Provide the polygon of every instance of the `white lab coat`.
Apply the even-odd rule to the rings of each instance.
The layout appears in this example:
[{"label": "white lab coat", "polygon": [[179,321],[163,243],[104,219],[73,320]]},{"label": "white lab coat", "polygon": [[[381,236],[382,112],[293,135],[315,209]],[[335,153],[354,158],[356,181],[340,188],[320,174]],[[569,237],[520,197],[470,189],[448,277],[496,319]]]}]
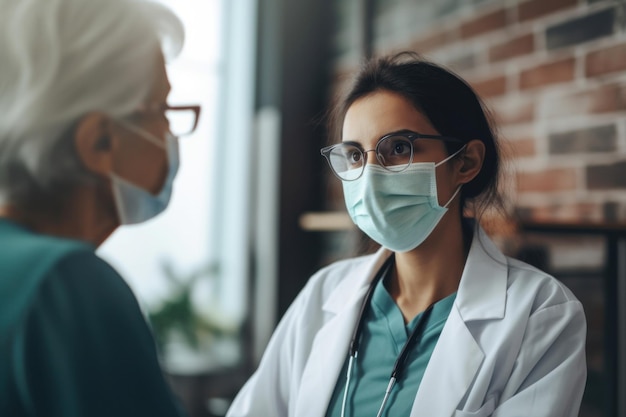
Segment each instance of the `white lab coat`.
[{"label": "white lab coat", "polygon": [[[480,229],[475,235],[459,286],[455,302],[426,369],[412,408],[411,417],[475,416],[514,417],[577,417],[586,379],[585,341],[586,323],[582,305],[566,287],[550,276],[522,262],[505,257]],[[390,252],[381,249],[376,254],[338,262],[321,270],[312,277],[285,314],[270,341],[258,369],[238,394],[226,417],[261,416],[324,417],[338,377],[347,356],[349,342],[369,283]]]}]

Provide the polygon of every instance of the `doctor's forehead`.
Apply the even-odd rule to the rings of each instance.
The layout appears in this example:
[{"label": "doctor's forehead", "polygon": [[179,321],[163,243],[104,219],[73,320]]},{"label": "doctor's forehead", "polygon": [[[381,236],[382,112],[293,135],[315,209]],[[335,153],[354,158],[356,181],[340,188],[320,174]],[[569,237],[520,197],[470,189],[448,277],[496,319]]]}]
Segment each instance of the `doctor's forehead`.
[{"label": "doctor's forehead", "polygon": [[342,131],[342,140],[359,142],[364,144],[375,142],[386,134],[403,130],[409,130],[425,134],[438,134],[427,118],[413,106],[411,102],[397,93],[386,91],[378,91],[357,100],[349,107],[344,119]]}]

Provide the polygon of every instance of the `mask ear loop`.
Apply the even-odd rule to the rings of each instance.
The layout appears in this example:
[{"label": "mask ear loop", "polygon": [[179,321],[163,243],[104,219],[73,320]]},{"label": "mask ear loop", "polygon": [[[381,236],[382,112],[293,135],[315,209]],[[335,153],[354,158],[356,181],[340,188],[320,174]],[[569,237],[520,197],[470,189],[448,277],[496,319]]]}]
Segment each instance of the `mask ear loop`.
[{"label": "mask ear loop", "polygon": [[155,135],[148,131],[124,120],[119,119],[118,122],[122,125],[128,130],[140,136],[146,140],[157,146],[162,149],[166,149],[167,145],[157,138]]},{"label": "mask ear loop", "polygon": [[466,148],[467,145],[465,143],[460,149],[449,156],[443,160],[438,163],[435,164],[435,167],[437,167],[443,164],[453,158]]},{"label": "mask ear loop", "polygon": [[[466,148],[467,145],[463,145],[460,149],[449,156],[435,165],[435,167],[436,167],[443,164],[453,158]],[[462,187],[462,184],[458,186],[456,190],[448,201],[443,207],[443,208],[447,208],[449,205],[459,193]]]},{"label": "mask ear loop", "polygon": [[449,204],[453,201],[460,191],[462,187],[462,185],[459,185],[454,193],[448,201],[443,207],[444,208],[448,208]]}]

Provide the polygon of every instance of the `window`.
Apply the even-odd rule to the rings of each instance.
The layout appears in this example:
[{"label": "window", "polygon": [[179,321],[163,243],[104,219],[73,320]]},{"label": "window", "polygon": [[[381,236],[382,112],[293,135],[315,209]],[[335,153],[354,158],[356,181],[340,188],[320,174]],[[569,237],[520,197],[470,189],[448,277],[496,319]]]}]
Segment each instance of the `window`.
[{"label": "window", "polygon": [[[155,326],[157,341],[167,339],[165,353],[165,365],[170,371],[179,372],[206,370],[236,362],[238,350],[203,344],[201,335],[215,330],[215,326],[235,327],[238,319],[233,312],[224,309],[224,304],[231,304],[220,295],[221,288],[217,265],[219,261],[214,243],[216,239],[213,225],[216,221],[215,195],[219,166],[216,160],[215,145],[217,133],[220,128],[217,122],[223,115],[219,108],[224,65],[222,49],[224,2],[220,0],[198,2],[193,0],[161,0],[179,16],[185,25],[186,39],[183,51],[167,68],[172,86],[169,103],[174,104],[200,103],[202,107],[200,122],[195,134],[180,139],[181,167],[175,182],[171,204],[165,212],[156,218],[141,225],[121,227],[99,250],[99,254],[113,265],[131,286],[147,314],[166,314],[164,307],[178,303],[179,308],[189,308],[206,322],[206,328],[190,329],[190,320],[181,319],[180,328]],[[190,330],[197,331],[200,336],[199,346],[184,338]],[[184,290],[189,290],[191,305],[184,298]]]}]

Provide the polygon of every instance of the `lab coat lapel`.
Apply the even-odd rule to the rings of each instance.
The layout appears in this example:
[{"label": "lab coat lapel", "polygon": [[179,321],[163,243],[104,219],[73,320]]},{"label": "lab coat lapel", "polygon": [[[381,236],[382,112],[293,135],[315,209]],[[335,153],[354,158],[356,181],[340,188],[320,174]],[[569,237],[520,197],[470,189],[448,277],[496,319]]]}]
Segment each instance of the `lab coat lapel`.
[{"label": "lab coat lapel", "polygon": [[470,386],[484,358],[483,353],[466,326],[456,307],[451,310],[449,317],[427,367],[416,397],[410,416],[417,417],[452,416],[457,406]]},{"label": "lab coat lapel", "polygon": [[359,311],[370,283],[377,271],[389,255],[388,251],[380,250],[367,264],[352,273],[344,279],[322,308],[328,313],[335,314],[318,332],[313,342],[311,352],[301,378],[301,386],[298,392],[295,415],[300,416],[324,416],[336,384],[337,379],[347,357],[350,340],[357,320]]},{"label": "lab coat lapel", "polygon": [[484,353],[470,331],[467,324],[472,321],[503,319],[505,310],[508,271],[507,260],[479,226],[475,235],[462,276],[454,306],[451,311],[428,365],[421,383],[410,416],[415,417],[452,416],[457,407],[469,389],[485,357]]}]

